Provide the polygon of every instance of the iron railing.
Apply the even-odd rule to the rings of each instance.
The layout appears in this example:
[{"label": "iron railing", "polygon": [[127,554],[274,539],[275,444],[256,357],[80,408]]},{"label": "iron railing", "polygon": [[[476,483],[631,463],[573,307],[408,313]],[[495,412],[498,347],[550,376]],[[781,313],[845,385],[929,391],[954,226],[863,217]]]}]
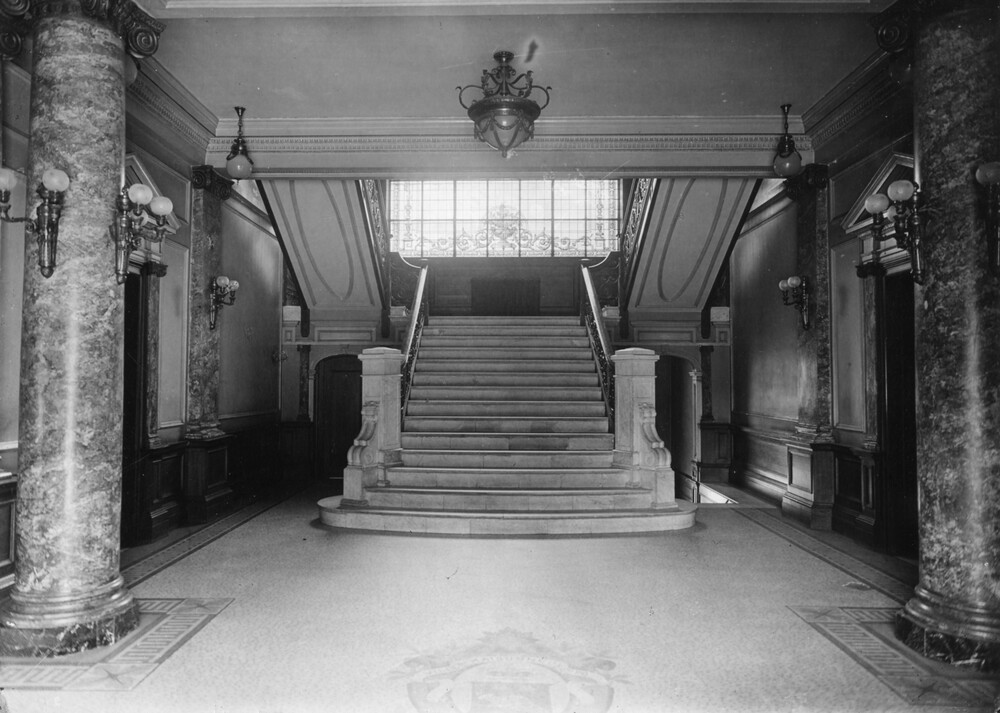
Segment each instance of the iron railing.
[{"label": "iron railing", "polygon": [[614,364],[611,358],[613,351],[601,315],[601,306],[589,268],[584,264],[581,268],[584,287],[584,295],[581,307],[581,316],[587,327],[599,374],[604,398],[612,432],[614,432],[615,400]]},{"label": "iron railing", "polygon": [[427,321],[427,314],[426,283],[428,268],[425,264],[420,270],[411,306],[411,316],[403,351],[404,357],[401,376],[401,417],[406,411],[412,378],[412,376],[423,328]]}]

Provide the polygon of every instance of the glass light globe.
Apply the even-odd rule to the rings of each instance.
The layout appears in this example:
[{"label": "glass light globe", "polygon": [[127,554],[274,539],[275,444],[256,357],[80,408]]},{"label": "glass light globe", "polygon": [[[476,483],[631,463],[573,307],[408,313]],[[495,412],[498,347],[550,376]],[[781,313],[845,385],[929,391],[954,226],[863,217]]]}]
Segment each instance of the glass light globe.
[{"label": "glass light globe", "polygon": [[17,176],[16,172],[8,168],[0,168],[0,191],[11,191],[17,182]]},{"label": "glass light globe", "polygon": [[230,290],[230,291],[234,293],[238,290],[239,286],[240,286],[238,281],[236,280],[231,280],[229,284]]},{"label": "glass light globe", "polygon": [[252,164],[248,156],[241,154],[237,154],[232,158],[227,160],[227,171],[230,176],[237,180],[247,179],[252,173]]},{"label": "glass light globe", "polygon": [[46,190],[54,192],[62,192],[68,189],[70,181],[68,175],[63,171],[59,169],[49,168],[44,171],[42,177],[42,183]]},{"label": "glass light globe", "polygon": [[223,275],[215,277],[215,283],[219,288],[223,288],[227,287],[230,283],[229,278]]},{"label": "glass light globe", "polygon": [[139,183],[131,185],[128,189],[127,194],[130,201],[135,204],[140,206],[149,204],[153,197],[153,190],[144,184]]},{"label": "glass light globe", "polygon": [[909,200],[913,195],[915,191],[915,187],[913,183],[907,180],[904,179],[895,181],[889,185],[887,192],[890,199],[894,202],[904,202]]},{"label": "glass light globe", "polygon": [[802,283],[801,277],[797,276],[790,276],[787,281],[789,286],[794,289],[800,287]]},{"label": "glass light globe", "polygon": [[792,153],[786,156],[776,155],[773,162],[773,169],[777,175],[785,178],[796,175],[801,172],[802,162],[802,157],[797,151],[793,151]]},{"label": "glass light globe", "polygon": [[873,194],[866,198],[864,206],[866,211],[872,215],[883,213],[888,209],[890,202],[887,196],[883,194]]},{"label": "glass light globe", "polygon": [[789,280],[787,279],[782,279],[779,283],[779,289],[783,292],[787,291],[789,288]]},{"label": "glass light globe", "polygon": [[164,196],[159,196],[152,199],[150,203],[150,211],[157,216],[163,216],[167,215],[172,211],[173,205],[171,200]]},{"label": "glass light globe", "polygon": [[1000,183],[1000,162],[991,162],[980,165],[976,170],[975,175],[977,181],[983,185],[988,185]]}]

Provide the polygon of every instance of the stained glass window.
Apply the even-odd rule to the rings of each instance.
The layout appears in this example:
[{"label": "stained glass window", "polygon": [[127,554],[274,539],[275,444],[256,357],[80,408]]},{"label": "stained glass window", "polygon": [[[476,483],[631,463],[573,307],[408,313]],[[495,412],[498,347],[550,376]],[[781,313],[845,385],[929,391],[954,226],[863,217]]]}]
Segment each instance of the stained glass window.
[{"label": "stained glass window", "polygon": [[620,182],[601,180],[483,180],[479,181],[391,181],[390,188],[391,249],[406,257],[534,257],[557,256],[602,257],[617,248],[620,205]]}]

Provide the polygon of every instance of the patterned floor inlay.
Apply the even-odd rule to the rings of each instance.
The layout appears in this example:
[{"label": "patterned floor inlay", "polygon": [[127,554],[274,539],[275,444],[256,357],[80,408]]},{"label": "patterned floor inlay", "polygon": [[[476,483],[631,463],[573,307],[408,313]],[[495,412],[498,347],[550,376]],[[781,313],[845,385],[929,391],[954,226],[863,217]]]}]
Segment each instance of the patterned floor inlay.
[{"label": "patterned floor inlay", "polygon": [[0,688],[83,690],[129,690],[135,687],[181,646],[227,607],[233,599],[138,599],[140,610],[140,627],[119,642],[108,647],[48,659],[31,659],[10,657],[0,658]]},{"label": "patterned floor inlay", "polygon": [[856,589],[858,584],[866,585],[901,603],[905,603],[913,594],[913,586],[894,577],[838,549],[809,536],[792,526],[759,510],[746,509],[733,511],[747,518],[809,553],[843,571],[859,581],[852,584]]},{"label": "patterned floor inlay", "polygon": [[494,632],[484,632],[476,641],[455,643],[449,646],[416,653],[390,674],[392,678],[405,682],[407,693],[416,711],[479,711],[491,713],[555,713],[566,711],[605,713],[610,709],[614,696],[614,686],[628,683],[627,678],[615,671],[617,663],[603,653],[587,651],[565,643],[545,644],[532,634],[507,628]]},{"label": "patterned floor inlay", "polygon": [[1000,691],[1000,685],[995,676],[964,670],[920,656],[896,640],[892,631],[894,618],[899,609],[895,607],[888,608],[832,607],[801,606],[789,608],[814,629],[819,632],[871,673],[907,703],[915,706],[974,707],[990,707]]}]

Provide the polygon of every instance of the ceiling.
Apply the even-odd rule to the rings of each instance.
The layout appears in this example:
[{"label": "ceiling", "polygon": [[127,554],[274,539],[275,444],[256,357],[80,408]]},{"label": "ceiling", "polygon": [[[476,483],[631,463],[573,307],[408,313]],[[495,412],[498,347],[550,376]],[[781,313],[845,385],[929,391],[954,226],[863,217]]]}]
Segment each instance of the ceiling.
[{"label": "ceiling", "polygon": [[[868,19],[887,5],[887,0],[604,0],[384,0],[137,0],[136,4],[166,24],[155,58],[143,63],[142,75],[170,93],[207,131],[206,161],[221,167],[236,129],[235,105],[246,106],[246,132],[256,175],[276,177],[328,177],[456,175],[766,175],[781,126],[780,104],[792,103],[792,130],[808,161],[811,146],[800,117],[878,51]],[[536,124],[536,137],[507,160],[472,138],[472,126],[458,102],[456,87],[477,82],[499,48],[513,51],[516,70],[533,70],[536,83],[551,87],[551,102]]]}]

